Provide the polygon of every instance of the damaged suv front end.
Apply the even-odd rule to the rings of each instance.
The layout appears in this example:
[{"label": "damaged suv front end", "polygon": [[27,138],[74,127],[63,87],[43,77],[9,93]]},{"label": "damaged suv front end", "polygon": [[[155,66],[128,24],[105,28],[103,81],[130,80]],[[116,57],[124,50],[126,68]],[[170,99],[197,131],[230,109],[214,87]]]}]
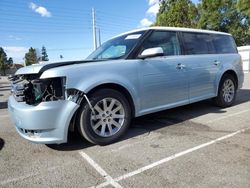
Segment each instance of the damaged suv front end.
[{"label": "damaged suv front end", "polygon": [[41,73],[37,72],[33,73],[26,70],[28,73],[24,73],[25,68],[18,72],[13,76],[9,78],[12,82],[12,94],[9,98],[8,105],[9,113],[17,131],[21,136],[28,140],[33,142],[47,144],[56,143],[58,144],[67,142],[68,131],[71,119],[79,106],[79,93],[73,89],[66,90],[66,77],[41,78]]}]

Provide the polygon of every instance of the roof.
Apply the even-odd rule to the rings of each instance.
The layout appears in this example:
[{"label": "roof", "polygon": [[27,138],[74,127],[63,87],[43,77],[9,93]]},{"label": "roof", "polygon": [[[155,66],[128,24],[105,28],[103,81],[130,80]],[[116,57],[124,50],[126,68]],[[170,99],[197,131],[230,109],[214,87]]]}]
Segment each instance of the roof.
[{"label": "roof", "polygon": [[115,37],[114,38],[124,35],[136,32],[142,31],[153,30],[157,30],[172,31],[176,31],[191,32],[204,33],[213,34],[230,35],[231,35],[231,34],[223,32],[214,31],[210,30],[194,29],[190,28],[174,27],[148,27],[146,28],[138,29],[127,32],[120,34]]}]

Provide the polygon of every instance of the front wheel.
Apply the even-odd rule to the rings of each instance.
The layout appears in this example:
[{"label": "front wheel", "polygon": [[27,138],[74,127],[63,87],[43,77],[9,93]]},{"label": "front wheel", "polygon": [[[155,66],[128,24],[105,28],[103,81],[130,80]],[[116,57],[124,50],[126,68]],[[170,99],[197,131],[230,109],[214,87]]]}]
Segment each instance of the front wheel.
[{"label": "front wheel", "polygon": [[129,126],[131,118],[131,111],[130,106],[127,99],[119,92],[115,90],[109,89],[103,89],[94,93],[90,98],[90,102],[93,107],[92,111],[88,103],[84,103],[81,107],[78,116],[77,121],[78,125],[78,129],[81,135],[86,139],[92,143],[102,145],[106,145],[114,142],[120,138],[126,131]]},{"label": "front wheel", "polygon": [[236,94],[237,88],[235,79],[232,75],[228,74],[225,74],[222,78],[220,82],[217,98],[216,96],[215,100],[215,104],[220,107],[224,107],[223,108],[232,106],[236,98]]}]

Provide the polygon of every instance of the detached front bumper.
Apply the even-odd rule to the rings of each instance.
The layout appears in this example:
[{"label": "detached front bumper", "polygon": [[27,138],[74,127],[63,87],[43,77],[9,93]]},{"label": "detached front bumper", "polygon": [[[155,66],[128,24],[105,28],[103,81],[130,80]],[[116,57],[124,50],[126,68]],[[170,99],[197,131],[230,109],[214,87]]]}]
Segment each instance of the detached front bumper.
[{"label": "detached front bumper", "polygon": [[66,100],[43,102],[36,106],[28,105],[24,102],[17,102],[13,96],[10,96],[8,102],[8,109],[12,120],[15,126],[18,133],[24,138],[32,142],[46,144],[58,144],[67,142],[67,138],[69,125],[72,118],[77,109],[78,109],[79,105],[71,101]]}]

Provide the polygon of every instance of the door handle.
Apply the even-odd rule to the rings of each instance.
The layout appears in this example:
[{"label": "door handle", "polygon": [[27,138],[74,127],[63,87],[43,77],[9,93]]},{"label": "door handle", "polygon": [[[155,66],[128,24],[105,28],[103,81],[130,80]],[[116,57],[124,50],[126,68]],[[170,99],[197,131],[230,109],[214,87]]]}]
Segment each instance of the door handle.
[{"label": "door handle", "polygon": [[220,61],[215,60],[213,63],[215,66],[219,66],[220,65]]},{"label": "door handle", "polygon": [[180,63],[178,64],[177,64],[176,68],[178,69],[182,69],[186,68],[186,65]]}]

